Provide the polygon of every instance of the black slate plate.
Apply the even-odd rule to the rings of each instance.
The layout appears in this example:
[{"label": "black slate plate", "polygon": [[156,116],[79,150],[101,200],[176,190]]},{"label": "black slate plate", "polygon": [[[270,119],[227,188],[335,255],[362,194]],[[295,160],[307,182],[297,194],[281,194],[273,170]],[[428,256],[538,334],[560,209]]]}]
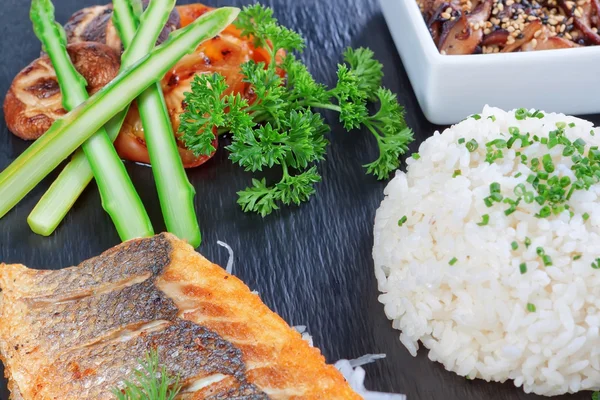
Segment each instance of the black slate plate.
[{"label": "black slate plate", "polygon": [[[328,115],[333,130],[327,162],[320,166],[324,182],[318,186],[318,194],[310,203],[298,208],[289,208],[265,218],[242,213],[236,204],[236,192],[250,183],[250,175],[228,162],[226,152],[222,151],[204,167],[190,172],[190,178],[198,193],[196,204],[204,235],[204,242],[199,250],[209,258],[224,265],[227,259],[226,252],[215,244],[217,240],[227,241],[236,252],[235,273],[260,293],[265,302],[291,324],[308,326],[317,344],[331,362],[341,358],[352,358],[368,353],[387,353],[387,359],[367,368],[367,384],[371,389],[407,393],[410,399],[456,399],[467,400],[490,399],[543,399],[537,396],[527,395],[509,383],[499,384],[465,380],[428,361],[425,350],[413,359],[398,341],[399,332],[392,329],[377,299],[378,293],[372,270],[372,224],[385,184],[366,176],[361,165],[376,158],[376,145],[365,132],[346,133],[336,122],[335,116]],[[408,111],[407,118],[417,137],[413,150],[437,128],[426,121],[419,107],[376,0],[272,0],[264,2],[274,7],[277,15],[284,24],[298,30],[307,38],[308,48],[303,57],[319,81],[332,84],[335,78],[335,67],[345,46],[369,46],[385,66],[385,85],[396,92]],[[76,264],[117,244],[119,239],[101,205],[96,187],[88,189],[53,237],[42,238],[31,233],[25,218],[52,180],[52,175],[0,222],[0,260],[9,263],[23,263],[33,268],[56,269]],[[29,1],[24,0],[3,0],[0,10],[0,94],[5,94],[15,74],[40,54],[40,46],[33,34],[28,18]],[[158,231],[164,230],[150,168],[129,164],[128,168]],[[0,118],[0,169],[4,168],[26,148],[26,143],[14,138],[6,129],[4,118]],[[73,12],[82,7],[97,4],[96,0],[56,0],[58,19],[64,23]],[[213,1],[209,5],[247,4],[252,1]],[[558,397],[562,399],[590,399],[590,393]],[[1,382],[0,399],[8,399],[6,384]],[[600,115],[587,117],[600,125]]]}]

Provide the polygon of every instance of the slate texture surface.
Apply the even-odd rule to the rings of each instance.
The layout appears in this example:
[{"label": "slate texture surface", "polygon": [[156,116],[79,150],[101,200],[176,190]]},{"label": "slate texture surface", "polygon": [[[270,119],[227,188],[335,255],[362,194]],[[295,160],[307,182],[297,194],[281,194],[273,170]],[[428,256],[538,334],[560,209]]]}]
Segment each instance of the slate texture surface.
[{"label": "slate texture surface", "polygon": [[[525,394],[511,384],[492,384],[481,381],[467,381],[430,362],[424,350],[413,359],[398,341],[399,332],[392,329],[377,299],[377,287],[372,271],[372,224],[386,184],[365,175],[362,165],[376,158],[377,147],[366,132],[345,133],[333,115],[327,115],[332,131],[327,161],[319,167],[324,178],[313,201],[299,208],[287,208],[266,218],[242,213],[236,203],[236,192],[249,184],[251,176],[229,162],[225,150],[203,167],[189,172],[190,178],[198,193],[196,204],[204,236],[200,251],[209,258],[223,265],[227,262],[227,252],[215,244],[218,239],[227,242],[235,251],[235,273],[252,288],[260,292],[264,301],[292,325],[307,325],[317,344],[331,362],[341,358],[352,358],[368,353],[387,353],[387,359],[367,367],[367,384],[370,389],[406,393],[411,400],[442,399],[454,400],[505,399],[533,400],[543,398]],[[376,0],[270,0],[263,3],[274,7],[281,22],[304,34],[308,45],[303,57],[318,80],[331,85],[335,79],[335,67],[345,46],[369,46],[385,66],[385,85],[395,92],[407,110],[407,119],[417,138],[413,150],[437,128],[428,122],[421,112]],[[97,190],[92,184],[55,234],[48,239],[33,235],[26,224],[26,217],[53,179],[53,174],[41,184],[17,207],[0,221],[0,260],[7,263],[21,263],[38,269],[56,269],[76,264],[117,244],[119,239],[101,205]],[[29,4],[28,0],[3,0],[0,9],[0,95],[6,93],[14,75],[39,55],[40,46],[33,33],[28,18]],[[158,232],[164,230],[151,170],[143,166],[128,164],[128,168]],[[0,169],[4,168],[26,148],[27,144],[11,135],[0,117]],[[56,0],[58,20],[64,22],[79,8],[96,4],[94,0]],[[252,3],[244,0],[211,0],[207,3],[214,6]],[[590,399],[589,392],[559,399]],[[0,384],[0,399],[7,400],[6,382]],[[600,125],[599,115],[588,117]]]}]

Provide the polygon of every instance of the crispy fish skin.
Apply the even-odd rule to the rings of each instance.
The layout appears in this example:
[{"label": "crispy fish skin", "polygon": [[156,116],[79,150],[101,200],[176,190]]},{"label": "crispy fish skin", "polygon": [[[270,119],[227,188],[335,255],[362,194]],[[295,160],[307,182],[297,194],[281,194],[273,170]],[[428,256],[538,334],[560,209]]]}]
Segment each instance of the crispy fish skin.
[{"label": "crispy fish skin", "polygon": [[290,399],[360,399],[334,367],[327,365],[319,350],[310,346],[241,281],[195,252],[191,246],[168,233],[127,242],[75,267],[59,271],[34,271],[18,265],[0,265],[0,356],[4,362],[12,399],[68,400],[83,399],[99,400],[114,399],[112,388],[122,387],[124,379],[130,379],[134,369],[147,352],[154,349],[169,372],[180,377],[184,386],[180,399],[241,400]]}]

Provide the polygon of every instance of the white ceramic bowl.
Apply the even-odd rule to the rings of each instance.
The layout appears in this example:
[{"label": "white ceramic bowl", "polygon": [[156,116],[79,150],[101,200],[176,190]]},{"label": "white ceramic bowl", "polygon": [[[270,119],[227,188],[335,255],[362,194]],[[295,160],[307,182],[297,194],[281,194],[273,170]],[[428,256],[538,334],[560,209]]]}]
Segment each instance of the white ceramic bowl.
[{"label": "white ceramic bowl", "polygon": [[415,0],[381,0],[383,12],[421,107],[427,119],[436,124],[448,124],[455,123],[474,113],[478,113],[487,104],[508,110],[523,107],[576,115],[600,113],[600,46],[545,51],[478,55],[441,55],[435,46]]}]

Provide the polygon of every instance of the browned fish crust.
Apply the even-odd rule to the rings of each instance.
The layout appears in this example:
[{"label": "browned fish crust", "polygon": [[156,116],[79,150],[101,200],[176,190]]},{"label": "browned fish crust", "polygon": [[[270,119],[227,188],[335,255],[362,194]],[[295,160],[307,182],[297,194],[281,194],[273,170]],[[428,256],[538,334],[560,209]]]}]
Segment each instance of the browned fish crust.
[{"label": "browned fish crust", "polygon": [[124,379],[129,379],[142,358],[151,350],[156,350],[161,362],[172,375],[179,376],[183,387],[180,399],[245,400],[284,399],[359,399],[336,369],[327,365],[319,351],[309,345],[279,317],[267,308],[241,281],[205,259],[185,243],[168,234],[127,242],[75,267],[57,271],[35,271],[20,265],[0,265],[0,354],[5,367],[12,399],[68,400],[75,399],[115,399],[111,389],[122,387]]}]

